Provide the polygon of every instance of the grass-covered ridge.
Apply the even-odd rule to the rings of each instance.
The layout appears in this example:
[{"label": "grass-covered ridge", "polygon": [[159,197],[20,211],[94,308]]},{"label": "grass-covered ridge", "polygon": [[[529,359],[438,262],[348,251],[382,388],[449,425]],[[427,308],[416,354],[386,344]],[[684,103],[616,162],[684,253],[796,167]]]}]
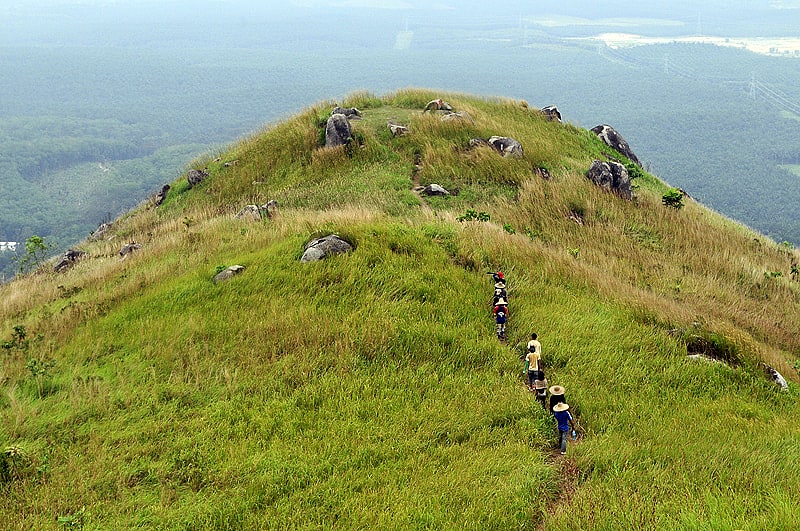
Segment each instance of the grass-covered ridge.
[{"label": "grass-covered ridge", "polygon": [[[249,529],[368,528],[761,529],[776,523],[796,528],[800,470],[796,361],[800,356],[800,289],[790,270],[798,255],[690,201],[679,211],[660,204],[668,186],[649,174],[637,179],[636,201],[630,203],[597,189],[583,176],[594,158],[618,157],[586,130],[547,121],[524,102],[443,94],[456,109],[469,112],[475,123],[449,123],[419,110],[438,93],[405,89],[382,98],[358,93],[341,104],[361,108],[364,120],[353,122],[355,141],[345,148],[319,148],[320,127],[335,102],[323,102],[195,165],[211,175],[194,189],[177,180],[160,208],[145,205],[113,223],[114,239],[82,244],[90,256],[62,275],[43,271],[0,287],[0,416],[1,484],[0,519],[16,529],[55,528],[59,517],[92,529],[143,527]],[[584,433],[564,458],[553,455],[554,425],[521,384],[520,348],[533,330],[540,334],[548,380],[563,384]],[[507,272],[511,301],[508,345],[497,343],[489,314],[490,284],[484,272],[498,268]],[[355,243],[355,251],[315,264],[298,262],[306,241],[331,231]],[[524,144],[524,159],[506,159],[487,149],[466,149],[470,137],[511,136]],[[278,216],[261,223],[234,218],[243,205],[278,200]],[[691,361],[686,357],[688,345],[717,345],[728,365]],[[411,190],[417,181],[461,190],[457,197],[422,199]],[[789,392],[780,392],[763,375],[762,360],[792,380]],[[225,283],[210,282],[219,266],[243,264],[246,271]],[[409,125],[410,135],[393,138],[385,125],[388,118]],[[127,241],[142,243],[142,250],[121,261],[116,252]],[[468,209],[488,213],[491,221],[457,221]]]}]

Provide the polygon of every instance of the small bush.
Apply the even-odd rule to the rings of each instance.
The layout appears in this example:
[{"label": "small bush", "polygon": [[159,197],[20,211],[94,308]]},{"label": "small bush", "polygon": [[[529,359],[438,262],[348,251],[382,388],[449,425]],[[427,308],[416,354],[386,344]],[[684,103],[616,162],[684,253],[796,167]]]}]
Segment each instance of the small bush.
[{"label": "small bush", "polygon": [[666,193],[662,197],[662,202],[665,206],[677,209],[681,209],[684,205],[683,200],[683,194],[677,188],[673,188]]}]

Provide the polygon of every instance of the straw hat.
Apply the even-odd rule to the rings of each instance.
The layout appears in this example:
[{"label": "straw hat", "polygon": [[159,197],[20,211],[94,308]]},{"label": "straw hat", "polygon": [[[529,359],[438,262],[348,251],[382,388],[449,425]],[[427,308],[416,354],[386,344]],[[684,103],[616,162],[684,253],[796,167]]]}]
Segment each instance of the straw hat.
[{"label": "straw hat", "polygon": [[535,380],[535,382],[534,384],[536,389],[542,389],[546,388],[546,381],[540,380]]},{"label": "straw hat", "polygon": [[496,283],[495,284],[495,288],[502,289],[504,289],[506,286],[504,282],[500,281]]},{"label": "straw hat", "polygon": [[559,385],[555,385],[549,388],[549,392],[553,395],[563,395],[565,392],[565,388]]},{"label": "straw hat", "polygon": [[557,404],[553,407],[553,412],[558,412],[565,411],[569,409],[569,405],[566,403],[562,402]]},{"label": "straw hat", "polygon": [[507,305],[507,302],[503,299],[505,298],[500,297],[497,302],[496,305]]}]

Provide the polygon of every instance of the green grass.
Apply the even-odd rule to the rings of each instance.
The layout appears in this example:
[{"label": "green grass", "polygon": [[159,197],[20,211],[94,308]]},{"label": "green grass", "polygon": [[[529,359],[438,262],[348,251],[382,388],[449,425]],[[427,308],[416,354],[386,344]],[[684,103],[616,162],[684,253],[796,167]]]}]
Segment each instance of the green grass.
[{"label": "green grass", "polygon": [[[318,123],[330,107],[324,102],[191,167],[209,167],[210,178],[192,189],[180,178],[158,210],[147,205],[114,222],[114,240],[84,243],[90,256],[60,276],[44,270],[0,287],[0,341],[12,340],[13,326],[24,326],[30,343],[0,350],[0,451],[13,445],[26,453],[1,465],[16,472],[0,484],[0,516],[10,529],[54,528],[59,517],[77,519],[84,528],[229,529],[550,529],[762,529],[774,524],[797,528],[798,452],[797,372],[790,367],[800,355],[800,290],[787,271],[796,254],[694,203],[677,212],[660,205],[665,183],[644,174],[634,203],[598,191],[583,177],[593,158],[602,158],[607,148],[583,130],[548,122],[518,102],[447,94],[445,99],[474,116],[475,124],[455,126],[418,112],[435,93],[410,89],[382,98],[357,93],[343,103],[361,108],[365,119],[354,123],[358,145],[331,150],[318,147]],[[583,434],[564,458],[554,452],[554,422],[522,386],[520,352],[533,331],[540,335],[548,381],[563,384]],[[485,272],[499,268],[509,277],[510,317],[507,345],[496,341],[490,311],[491,282]],[[307,240],[334,231],[355,245],[354,252],[309,265],[298,262]],[[522,140],[526,157],[509,161],[490,151],[463,150],[469,137],[503,134]],[[457,197],[423,199],[411,191],[413,167],[419,155],[421,180],[463,188]],[[242,205],[278,200],[276,217],[258,223],[233,218]],[[759,365],[762,360],[776,367],[793,383],[786,394],[767,381]],[[724,354],[730,365],[687,359],[688,344]],[[211,280],[219,266],[245,265],[245,272],[222,284]],[[388,117],[411,125],[408,137],[392,138],[384,128]],[[31,358],[56,363],[37,379],[26,365]],[[469,208],[491,213],[491,221],[457,222]],[[131,239],[144,247],[123,261],[116,251]],[[544,165],[553,177],[545,182],[533,170]],[[568,216],[580,210],[583,226]]]}]

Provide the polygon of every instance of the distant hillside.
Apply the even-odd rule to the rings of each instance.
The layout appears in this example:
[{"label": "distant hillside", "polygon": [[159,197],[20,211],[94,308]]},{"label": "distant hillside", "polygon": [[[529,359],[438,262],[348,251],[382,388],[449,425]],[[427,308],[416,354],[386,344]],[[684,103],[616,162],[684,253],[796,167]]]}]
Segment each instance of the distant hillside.
[{"label": "distant hillside", "polygon": [[[670,186],[634,166],[583,128],[552,121],[523,101],[406,88],[381,97],[359,92],[340,103],[362,111],[346,147],[322,148],[333,101],[324,101],[191,165],[209,175],[196,186],[177,178],[159,207],[150,201],[113,222],[105,236],[76,246],[87,255],[59,274],[52,263],[0,287],[0,518],[11,530],[80,527],[87,529],[160,528],[213,529],[754,529],[799,527],[800,407],[797,402],[800,359],[800,254],[683,197],[682,209],[664,205]],[[548,382],[563,385],[580,433],[563,457],[556,449],[555,423],[523,384],[521,355],[532,331],[539,334]],[[594,160],[620,160],[635,174],[632,202],[599,188],[585,177]],[[505,343],[495,338],[489,272],[501,269],[508,279],[509,316]],[[353,246],[353,251],[307,264],[299,260],[310,239],[336,233]],[[509,136],[523,145],[523,157],[507,157],[471,139]],[[459,121],[421,110],[439,96],[465,115]],[[274,199],[279,208],[260,222],[236,213]],[[423,196],[417,188],[436,183],[454,193],[438,197]],[[228,281],[214,282],[213,275],[235,264],[245,268]],[[790,380],[786,391],[771,381],[765,363]],[[393,137],[389,122],[407,126],[408,134]],[[133,242],[141,247],[123,258],[119,249]]]}]

